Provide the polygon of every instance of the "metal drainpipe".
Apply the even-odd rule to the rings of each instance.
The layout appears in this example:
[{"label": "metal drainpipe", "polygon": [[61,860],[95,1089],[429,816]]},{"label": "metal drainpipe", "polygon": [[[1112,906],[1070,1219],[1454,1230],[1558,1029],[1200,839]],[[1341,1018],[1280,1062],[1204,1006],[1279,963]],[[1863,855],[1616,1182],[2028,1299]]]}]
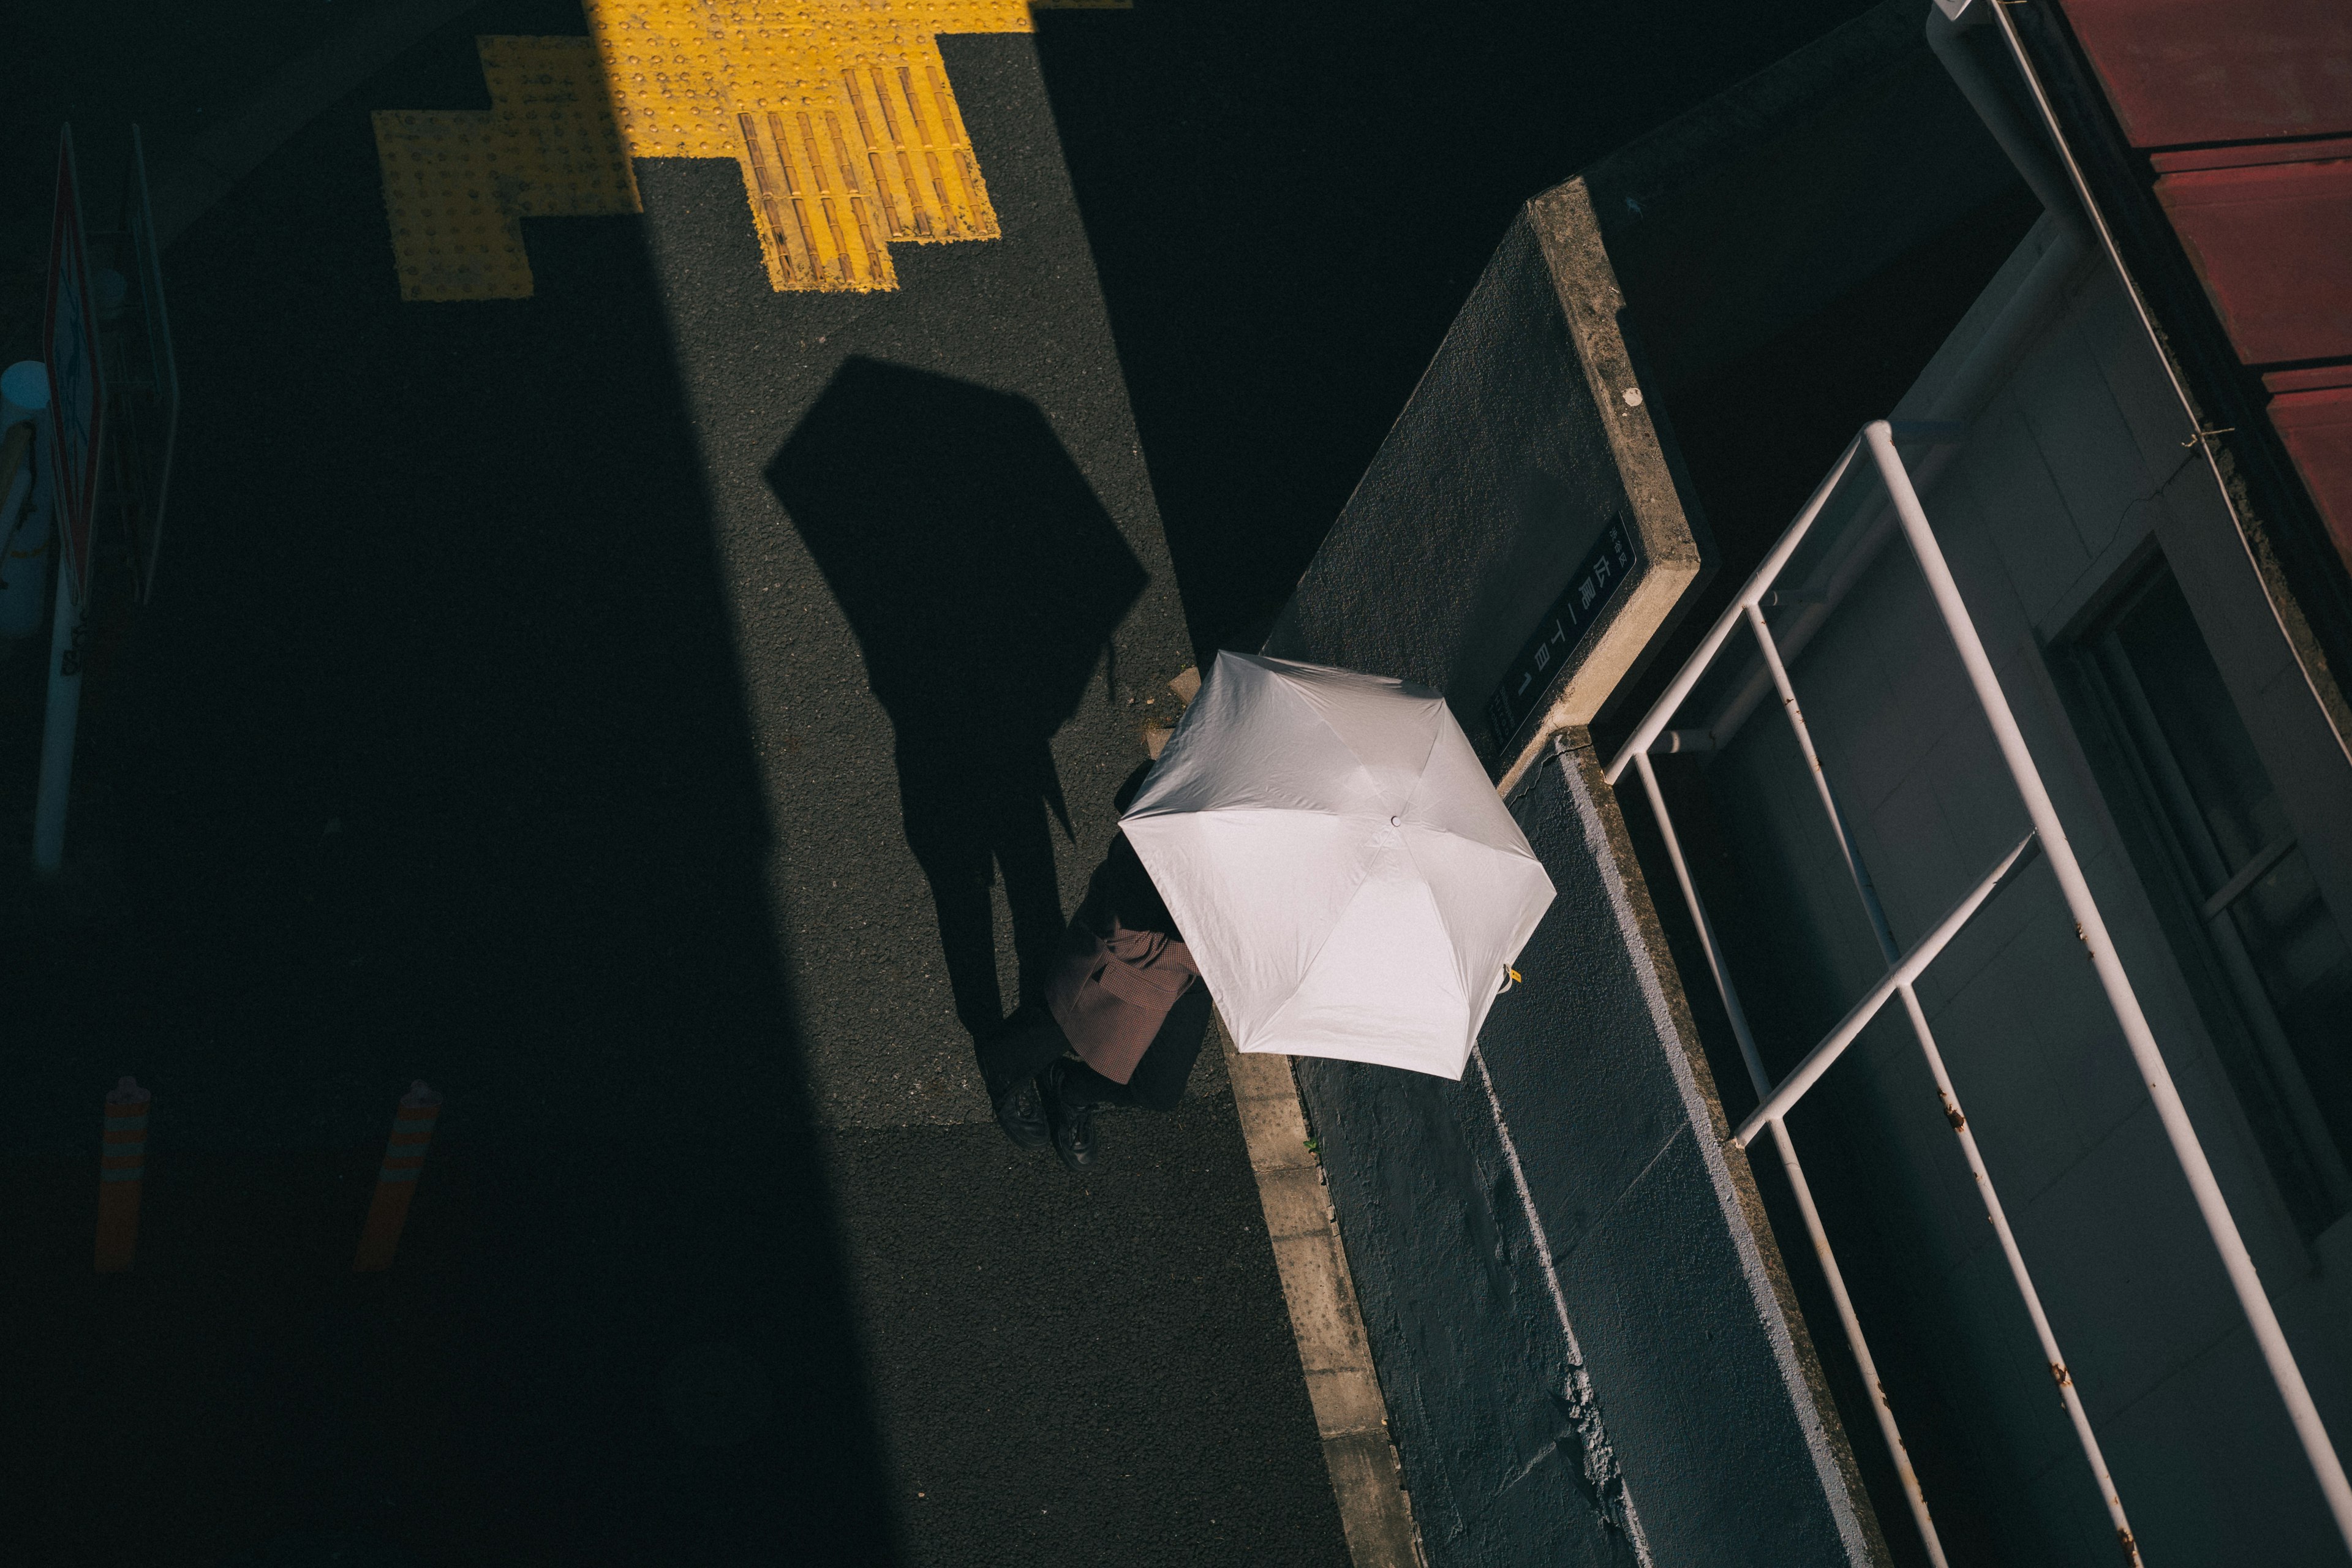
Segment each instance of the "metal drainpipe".
[{"label": "metal drainpipe", "polygon": [[2027,118],[2027,108],[2011,84],[2021,91],[2025,84],[2007,69],[1997,75],[1971,36],[1990,23],[1990,0],[1937,0],[1927,16],[1925,40],[2024,182],[2073,242],[2087,252],[2096,243],[2068,176],[2042,128]]}]

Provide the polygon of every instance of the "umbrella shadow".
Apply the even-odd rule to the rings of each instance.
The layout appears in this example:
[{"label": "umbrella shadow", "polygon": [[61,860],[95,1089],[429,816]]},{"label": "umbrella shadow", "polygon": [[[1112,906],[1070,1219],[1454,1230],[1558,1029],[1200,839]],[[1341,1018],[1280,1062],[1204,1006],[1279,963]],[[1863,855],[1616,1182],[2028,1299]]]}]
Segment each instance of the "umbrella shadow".
[{"label": "umbrella shadow", "polygon": [[1022,999],[1034,999],[1064,923],[1051,832],[1071,830],[1049,743],[1072,713],[1148,575],[1035,405],[1026,398],[860,356],[848,360],[765,471],[861,644],[871,689],[893,721],[906,838],[929,883],[959,1018],[977,1034],[1003,1017],[990,889],[1000,873],[1012,919]]}]

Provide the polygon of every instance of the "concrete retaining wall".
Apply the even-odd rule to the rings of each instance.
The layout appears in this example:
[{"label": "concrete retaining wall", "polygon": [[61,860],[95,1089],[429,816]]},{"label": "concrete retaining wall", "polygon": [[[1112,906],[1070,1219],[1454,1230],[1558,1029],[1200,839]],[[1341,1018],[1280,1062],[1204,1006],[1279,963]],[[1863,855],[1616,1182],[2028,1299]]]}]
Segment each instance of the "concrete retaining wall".
[{"label": "concrete retaining wall", "polygon": [[1862,1563],[1885,1562],[1884,1548],[1741,1154],[1725,1149],[1726,1122],[1612,801],[1585,752],[1565,747],[1533,771],[1515,807],[1560,896],[1520,963],[1527,984],[1498,1004],[1462,1083],[1336,1062],[1298,1061],[1423,1537],[1433,1563]]}]

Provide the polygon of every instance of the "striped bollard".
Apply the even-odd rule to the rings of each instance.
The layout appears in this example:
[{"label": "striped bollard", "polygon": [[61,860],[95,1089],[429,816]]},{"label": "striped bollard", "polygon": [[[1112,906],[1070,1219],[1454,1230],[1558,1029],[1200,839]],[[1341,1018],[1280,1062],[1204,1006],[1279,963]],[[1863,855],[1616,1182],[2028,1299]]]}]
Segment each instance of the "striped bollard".
[{"label": "striped bollard", "polygon": [[419,1079],[400,1101],[378,1182],[357,1252],[353,1271],[381,1271],[390,1268],[443,1099]]},{"label": "striped bollard", "polygon": [[125,1075],[105,1097],[98,1221],[95,1244],[95,1269],[100,1273],[131,1270],[136,1245],[151,1093],[138,1085],[133,1078]]}]

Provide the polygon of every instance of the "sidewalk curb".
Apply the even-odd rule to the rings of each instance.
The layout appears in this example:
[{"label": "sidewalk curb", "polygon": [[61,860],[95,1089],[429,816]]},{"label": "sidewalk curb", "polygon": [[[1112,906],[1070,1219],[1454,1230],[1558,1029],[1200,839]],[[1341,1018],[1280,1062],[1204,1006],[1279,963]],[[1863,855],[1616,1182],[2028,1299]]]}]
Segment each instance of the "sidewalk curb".
[{"label": "sidewalk curb", "polygon": [[151,197],[159,243],[166,248],[204,214],[320,114],[433,32],[473,9],[480,0],[406,0],[370,16],[278,70],[268,83],[225,123],[162,164],[151,175]]},{"label": "sidewalk curb", "polygon": [[1311,1149],[1288,1058],[1238,1052],[1220,1016],[1216,1028],[1255,1179],[1350,1557],[1357,1568],[1423,1568],[1423,1555],[1350,1273],[1317,1156]]}]

